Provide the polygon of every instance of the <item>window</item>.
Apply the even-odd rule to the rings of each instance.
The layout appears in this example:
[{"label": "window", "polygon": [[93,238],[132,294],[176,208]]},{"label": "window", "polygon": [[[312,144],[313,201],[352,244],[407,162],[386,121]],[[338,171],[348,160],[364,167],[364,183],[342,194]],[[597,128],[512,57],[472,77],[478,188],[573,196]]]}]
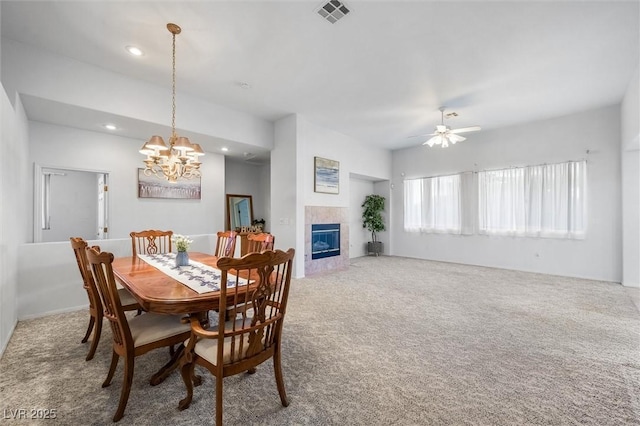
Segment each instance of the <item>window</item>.
[{"label": "window", "polygon": [[492,234],[573,238],[584,238],[586,227],[586,161],[479,172],[478,175],[479,233]]},{"label": "window", "polygon": [[461,233],[461,175],[455,175],[406,180],[404,184],[405,197],[404,222],[404,230],[412,232],[426,232]]}]

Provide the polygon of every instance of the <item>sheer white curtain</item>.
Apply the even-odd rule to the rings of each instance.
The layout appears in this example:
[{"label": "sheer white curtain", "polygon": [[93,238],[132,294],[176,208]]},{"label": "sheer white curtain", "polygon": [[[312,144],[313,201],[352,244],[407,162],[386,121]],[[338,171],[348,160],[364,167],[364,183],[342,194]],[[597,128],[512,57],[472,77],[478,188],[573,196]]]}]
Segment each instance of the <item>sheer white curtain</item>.
[{"label": "sheer white curtain", "polygon": [[422,232],[461,233],[461,175],[454,175],[417,179],[405,180],[404,185],[405,196],[404,229],[410,232]]},{"label": "sheer white curtain", "polygon": [[479,233],[492,234],[573,238],[583,238],[586,230],[586,162],[583,161],[481,172],[478,174]]}]

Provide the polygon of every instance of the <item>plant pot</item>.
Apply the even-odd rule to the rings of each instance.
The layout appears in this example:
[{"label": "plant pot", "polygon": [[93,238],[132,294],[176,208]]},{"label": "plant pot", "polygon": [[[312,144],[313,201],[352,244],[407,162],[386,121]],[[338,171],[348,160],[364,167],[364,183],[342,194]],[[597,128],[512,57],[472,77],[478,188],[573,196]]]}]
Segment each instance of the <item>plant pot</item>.
[{"label": "plant pot", "polygon": [[368,244],[367,249],[368,247],[368,253],[370,254],[372,253],[378,256],[383,253],[383,243],[379,241],[373,242],[369,241]]},{"label": "plant pot", "polygon": [[187,252],[185,251],[178,251],[176,255],[176,257],[175,262],[177,267],[184,266],[188,266],[189,264],[189,257]]}]

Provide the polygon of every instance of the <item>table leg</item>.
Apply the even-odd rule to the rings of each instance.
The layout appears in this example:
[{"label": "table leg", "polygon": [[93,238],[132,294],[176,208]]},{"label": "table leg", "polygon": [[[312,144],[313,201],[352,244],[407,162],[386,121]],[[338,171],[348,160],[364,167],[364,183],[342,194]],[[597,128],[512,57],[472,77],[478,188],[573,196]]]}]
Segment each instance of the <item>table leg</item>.
[{"label": "table leg", "polygon": [[[163,382],[169,375],[174,370],[180,365],[180,360],[184,354],[185,348],[184,343],[181,343],[175,351],[173,351],[171,358],[160,370],[151,377],[150,383],[153,387]],[[209,324],[208,315],[208,311],[191,314],[197,317],[204,328],[208,328]],[[194,386],[199,386],[202,382],[202,378],[194,374],[193,379]]]},{"label": "table leg", "polygon": [[151,377],[150,382],[151,386],[155,386],[163,382],[167,378],[170,373],[178,367],[180,358],[184,352],[185,348],[184,344],[182,342],[178,347],[173,354],[171,358],[160,370]]}]

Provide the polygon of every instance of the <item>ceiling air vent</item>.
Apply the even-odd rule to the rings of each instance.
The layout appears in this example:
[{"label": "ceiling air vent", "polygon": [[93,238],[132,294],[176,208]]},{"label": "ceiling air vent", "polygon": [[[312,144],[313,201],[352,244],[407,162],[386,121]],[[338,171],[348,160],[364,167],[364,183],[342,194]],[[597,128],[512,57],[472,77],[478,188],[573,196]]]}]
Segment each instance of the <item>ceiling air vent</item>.
[{"label": "ceiling air vent", "polygon": [[325,4],[318,9],[317,8],[317,13],[330,23],[334,24],[343,17],[350,12],[348,8],[341,2],[337,0],[330,0]]}]

